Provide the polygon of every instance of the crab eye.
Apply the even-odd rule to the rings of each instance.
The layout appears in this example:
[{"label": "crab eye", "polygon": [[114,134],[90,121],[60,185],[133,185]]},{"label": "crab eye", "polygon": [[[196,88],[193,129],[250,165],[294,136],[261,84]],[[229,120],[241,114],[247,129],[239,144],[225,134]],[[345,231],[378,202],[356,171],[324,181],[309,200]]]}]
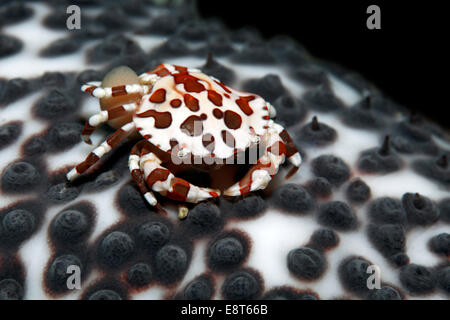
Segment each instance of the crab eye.
[{"label": "crab eye", "polygon": [[[112,87],[131,84],[138,84],[139,80],[138,75],[130,68],[126,66],[120,66],[113,69],[106,74],[102,82],[102,87]],[[140,95],[135,93],[135,94],[120,95],[115,97],[105,98],[100,99],[100,105],[102,110],[107,110],[111,108],[122,104],[126,104],[140,99]],[[113,128],[118,128],[131,121],[133,115],[129,114],[128,115],[112,120],[108,122]]]}]

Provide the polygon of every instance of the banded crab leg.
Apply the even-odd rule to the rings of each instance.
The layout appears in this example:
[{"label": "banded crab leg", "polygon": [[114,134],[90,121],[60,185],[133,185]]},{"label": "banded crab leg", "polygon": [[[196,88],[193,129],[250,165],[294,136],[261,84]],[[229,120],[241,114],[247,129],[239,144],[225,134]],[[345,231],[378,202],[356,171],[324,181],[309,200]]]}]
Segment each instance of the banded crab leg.
[{"label": "banded crab leg", "polygon": [[[166,168],[161,165],[162,161],[144,145],[148,142],[144,140],[137,143],[133,149],[129,158],[129,168],[133,179],[138,185],[145,198],[150,205],[155,206],[157,201],[152,192],[147,189],[149,188],[171,199],[184,202],[196,203],[210,198],[214,198],[220,196],[220,191],[215,189],[200,187],[194,185],[183,179],[177,177]],[[186,214],[185,208],[183,208],[184,214]]]},{"label": "banded crab leg", "polygon": [[108,87],[101,87],[101,82],[97,81],[92,81],[94,82],[89,82],[82,86],[81,90],[88,93],[92,96],[99,99],[108,98],[112,98],[132,94],[138,94],[142,96],[150,92],[152,85],[133,84],[123,85]]},{"label": "banded crab leg", "polygon": [[224,195],[231,196],[237,196],[246,194],[250,192],[265,188],[269,183],[278,171],[280,165],[287,159],[293,166],[296,172],[301,163],[301,157],[294,145],[286,130],[282,126],[270,121],[268,131],[261,139],[265,146],[265,150],[264,153],[250,169],[247,173],[241,180],[224,191]]},{"label": "banded crab leg", "polygon": [[131,104],[126,104],[114,107],[108,110],[104,110],[90,117],[86,122],[81,134],[84,142],[88,144],[92,144],[90,136],[93,132],[97,126],[110,120],[122,117],[123,116],[130,112],[134,112],[138,107],[137,103],[129,103]]},{"label": "banded crab leg", "polygon": [[134,121],[126,124],[116,131],[102,143],[96,148],[91,152],[88,155],[84,161],[75,166],[72,170],[68,172],[66,176],[69,181],[72,181],[91,167],[97,162],[107,153],[116,147],[130,135],[136,131]]}]

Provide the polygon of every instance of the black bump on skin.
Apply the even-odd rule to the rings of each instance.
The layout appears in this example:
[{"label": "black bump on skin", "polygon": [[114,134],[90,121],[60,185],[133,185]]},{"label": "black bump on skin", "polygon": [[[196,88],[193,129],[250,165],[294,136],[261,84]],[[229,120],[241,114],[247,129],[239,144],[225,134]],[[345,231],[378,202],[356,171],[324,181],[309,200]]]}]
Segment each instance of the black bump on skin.
[{"label": "black bump on skin", "polygon": [[77,198],[81,191],[79,187],[70,185],[68,183],[64,182],[52,186],[46,191],[45,195],[48,200],[52,203],[57,204],[64,203],[68,202]]},{"label": "black bump on skin", "polygon": [[152,273],[151,266],[146,263],[137,263],[132,266],[129,269],[126,276],[128,283],[135,287],[142,287],[148,285],[151,281],[153,276]]},{"label": "black bump on skin", "polygon": [[338,235],[334,230],[323,228],[325,229],[319,229],[315,231],[314,232],[311,237],[309,242],[308,247],[311,247],[320,251],[328,250],[332,248],[337,246],[340,240]]},{"label": "black bump on skin", "polygon": [[155,276],[158,282],[165,285],[169,285],[174,283],[182,279],[186,272],[189,265],[189,258],[188,253],[184,249],[177,245],[171,244],[167,244],[157,251],[155,257],[154,266],[154,270]]},{"label": "black bump on skin", "polygon": [[362,180],[360,178],[356,178],[356,179],[350,182],[346,189],[346,198],[350,201],[357,204],[361,204],[370,199],[371,193],[370,187]]},{"label": "black bump on skin", "polygon": [[376,223],[397,224],[406,224],[407,220],[405,211],[400,200],[388,197],[382,197],[374,200],[369,204],[368,214],[371,221]]},{"label": "black bump on skin", "polygon": [[267,45],[263,43],[249,43],[243,47],[240,51],[236,53],[231,57],[232,61],[236,63],[255,64],[272,64],[276,62],[275,58],[270,51]]},{"label": "black bump on skin", "polygon": [[55,216],[51,222],[49,228],[49,235],[53,244],[57,246],[72,246],[81,244],[86,240],[93,229],[95,222],[94,210],[92,205],[86,202],[81,202],[79,203],[64,209]]},{"label": "black bump on skin", "polygon": [[232,216],[245,219],[248,218],[252,218],[260,215],[267,209],[268,205],[266,201],[257,193],[252,193],[242,197],[238,197],[235,201],[231,203],[230,211]]},{"label": "black bump on skin", "polygon": [[386,136],[384,142],[380,148],[374,148],[361,152],[361,153],[357,162],[357,166],[360,171],[367,173],[375,173],[386,174],[394,172],[399,170],[403,167],[403,162],[400,157],[393,152],[390,148],[390,136]]},{"label": "black bump on skin", "polygon": [[148,209],[146,203],[146,202],[137,186],[133,183],[123,185],[118,192],[117,200],[116,200],[119,207],[125,215],[130,216],[138,216],[143,215],[148,213]]},{"label": "black bump on skin", "polygon": [[231,84],[234,80],[236,76],[233,70],[230,69],[224,66],[218,62],[214,59],[212,54],[208,54],[205,64],[199,68],[201,71],[208,75],[213,76],[221,81],[227,85]]},{"label": "black bump on skin", "polygon": [[22,50],[23,46],[23,42],[19,39],[15,37],[3,34],[0,34],[0,58],[6,57],[17,53]]},{"label": "black bump on skin", "polygon": [[351,292],[361,296],[365,296],[369,291],[367,284],[367,280],[371,274],[367,273],[368,267],[373,264],[361,257],[348,257],[342,261],[338,268],[339,273],[341,282],[345,288]]},{"label": "black bump on skin", "polygon": [[428,179],[436,181],[446,186],[450,186],[450,166],[448,162],[449,155],[443,153],[443,155],[430,159],[420,159],[416,160],[412,163],[412,167],[415,172],[423,176]]},{"label": "black bump on skin", "polygon": [[402,252],[400,252],[390,257],[390,261],[396,266],[399,267],[407,265],[410,261],[409,257],[406,253]]},{"label": "black bump on skin", "polygon": [[84,276],[84,266],[80,259],[76,255],[70,254],[64,254],[56,257],[51,260],[48,267],[45,272],[44,281],[45,281],[45,285],[51,292],[56,294],[66,292],[70,290],[67,285],[67,281],[69,277],[74,273],[72,272],[68,272],[70,266],[77,266],[80,270],[80,275]]},{"label": "black bump on skin", "polygon": [[435,271],[436,275],[435,276],[438,288],[442,290],[448,295],[450,294],[450,266],[446,265],[447,266],[443,265],[445,266],[440,267]]},{"label": "black bump on skin", "polygon": [[34,113],[38,118],[51,121],[62,118],[68,116],[72,115],[76,110],[76,104],[73,98],[66,93],[58,89],[52,89],[48,94],[39,99],[34,108]]},{"label": "black bump on skin", "polygon": [[65,86],[68,81],[67,76],[68,78],[68,76],[60,72],[46,72],[40,77],[39,81],[41,82],[40,85],[45,88],[50,87],[56,87],[60,88],[65,87]]},{"label": "black bump on skin", "polygon": [[319,85],[304,94],[303,98],[305,102],[305,104],[311,107],[311,109],[323,112],[328,112],[337,111],[345,108],[344,104],[340,99],[336,97],[332,89],[329,85]]},{"label": "black bump on skin", "polygon": [[235,47],[234,49],[233,45],[228,36],[227,36],[223,34],[219,35],[215,35],[209,38],[207,43],[207,47],[204,49],[210,52],[216,56],[228,56],[236,52]]},{"label": "black bump on skin", "polygon": [[370,292],[366,298],[368,300],[402,300],[402,298],[400,294],[395,288],[388,286],[384,286],[379,289],[374,289],[370,291]]},{"label": "black bump on skin", "polygon": [[197,204],[194,208],[190,210],[185,222],[184,227],[186,231],[190,234],[195,237],[199,237],[216,232],[222,229],[224,223],[222,215],[220,210],[218,206],[210,202],[202,202]]},{"label": "black bump on skin", "polygon": [[402,198],[402,204],[406,213],[409,224],[414,225],[419,225],[424,226],[432,224],[439,219],[439,211],[436,205],[433,201],[428,198],[417,193],[405,193]]},{"label": "black bump on skin", "polygon": [[285,210],[293,213],[304,214],[309,212],[314,209],[316,204],[314,199],[307,190],[298,184],[288,183],[276,189],[273,195],[273,201],[276,206]]},{"label": "black bump on skin", "polygon": [[299,81],[304,85],[308,86],[329,85],[330,83],[327,75],[323,68],[318,65],[314,64],[304,64],[294,69],[291,74],[293,78]]},{"label": "black bump on skin", "polygon": [[315,196],[318,197],[325,198],[329,197],[332,193],[332,186],[326,178],[320,177],[312,179],[307,185],[307,189]]},{"label": "black bump on skin", "polygon": [[435,253],[440,255],[447,256],[447,258],[450,254],[450,234],[448,233],[441,233],[431,238],[429,242],[429,247],[431,251]]},{"label": "black bump on skin", "polygon": [[11,2],[13,3],[8,3],[0,8],[0,26],[5,25],[21,22],[29,18],[33,15],[34,11],[33,9],[23,3],[19,2]]},{"label": "black bump on skin", "polygon": [[81,141],[81,132],[83,128],[83,124],[76,122],[59,122],[50,127],[46,135],[46,138],[48,142],[49,151],[60,152],[68,149],[72,147]]},{"label": "black bump on skin", "polygon": [[339,186],[349,179],[350,175],[350,168],[342,159],[337,157],[333,155],[322,155],[312,160],[312,164],[311,162],[313,173],[318,177],[323,177],[327,179],[330,183],[336,186]]},{"label": "black bump on skin", "polygon": [[86,288],[81,297],[82,300],[124,300],[128,299],[128,292],[126,287],[124,283],[115,278],[110,277],[106,277],[99,280],[93,284]]},{"label": "black bump on skin", "polygon": [[23,288],[16,280],[12,279],[2,279],[0,282],[0,301],[3,300],[22,300],[24,292]]},{"label": "black bump on skin", "polygon": [[168,13],[169,14],[162,14],[154,17],[149,24],[136,30],[136,34],[141,34],[164,35],[173,35],[179,27],[181,20],[179,16]]},{"label": "black bump on skin", "polygon": [[287,266],[290,272],[296,277],[302,280],[313,280],[317,279],[322,276],[326,268],[327,264],[325,259],[323,255],[318,251],[314,249],[305,247],[306,248],[300,248],[294,249],[290,251],[287,257]]},{"label": "black bump on skin", "polygon": [[16,141],[21,134],[22,132],[22,122],[20,121],[13,121],[7,123],[0,126],[0,150],[10,145]]},{"label": "black bump on skin", "polygon": [[323,225],[337,230],[344,231],[348,231],[353,230],[357,228],[359,224],[355,213],[351,207],[344,202],[338,201],[332,201],[320,205],[318,215],[318,222]]},{"label": "black bump on skin", "polygon": [[306,124],[296,133],[295,140],[300,145],[305,144],[318,147],[319,146],[323,147],[332,143],[336,140],[337,134],[336,130],[329,126],[323,123],[319,122],[317,117],[315,115],[312,119],[312,121]]},{"label": "black bump on skin", "polygon": [[249,240],[240,232],[236,231],[231,231],[229,232],[225,232],[219,235],[209,243],[207,251],[207,264],[210,269],[215,272],[228,272],[240,266],[245,261],[249,254],[250,248]]},{"label": "black bump on skin", "polygon": [[73,53],[79,49],[81,45],[80,41],[71,37],[64,38],[58,39],[52,42],[46,47],[42,49],[38,54],[42,57],[49,58],[56,57]]},{"label": "black bump on skin", "polygon": [[3,172],[1,178],[1,183],[2,191],[6,193],[22,193],[31,191],[37,188],[41,183],[43,178],[37,167],[30,163],[26,161],[18,161],[13,163],[9,164]]},{"label": "black bump on skin", "polygon": [[389,258],[397,254],[405,251],[405,246],[406,242],[405,231],[402,225],[396,224],[384,224],[380,225],[376,224],[369,224],[367,230],[369,238],[371,242],[385,257]]},{"label": "black bump on skin", "polygon": [[259,274],[252,270],[248,269],[241,269],[227,276],[223,283],[221,290],[222,295],[224,299],[229,300],[250,300],[257,299],[261,296],[263,289],[263,281]]},{"label": "black bump on skin", "polygon": [[121,296],[116,292],[112,290],[106,289],[101,289],[103,290],[99,290],[91,294],[88,298],[88,300],[122,300]]},{"label": "black bump on skin", "polygon": [[435,281],[433,277],[432,271],[426,267],[420,265],[414,264],[408,264],[400,269],[399,278],[402,285],[412,295],[423,295],[428,294],[434,291],[435,287]]},{"label": "black bump on skin", "polygon": [[399,122],[390,129],[392,136],[391,145],[398,153],[415,154],[437,155],[440,150],[432,138],[431,132],[423,125],[424,123],[423,119],[418,115],[412,114],[410,119]]},{"label": "black bump on skin", "polygon": [[204,274],[189,282],[186,286],[182,294],[181,299],[186,300],[211,300],[215,293],[215,289],[212,277]]},{"label": "black bump on skin", "polygon": [[37,157],[43,155],[47,150],[47,142],[45,138],[40,136],[33,136],[23,143],[22,148],[22,152],[24,156],[31,157]]},{"label": "black bump on skin", "polygon": [[296,40],[284,35],[275,36],[268,41],[268,45],[272,53],[276,57],[277,63],[289,66],[290,67],[296,67],[305,65],[310,62],[309,59],[310,59],[309,55],[303,46],[300,45]]},{"label": "black bump on skin", "polygon": [[30,81],[25,79],[19,78],[14,78],[7,81],[0,88],[0,106],[9,104],[24,97],[32,91],[31,88]]},{"label": "black bump on skin", "polygon": [[137,229],[136,233],[137,237],[138,245],[146,251],[154,252],[155,251],[163,246],[168,243],[172,236],[172,228],[169,222],[162,219],[157,220],[143,221]]},{"label": "black bump on skin", "polygon": [[303,291],[290,287],[285,286],[281,287],[276,287],[272,289],[265,293],[262,299],[267,300],[319,300],[318,294],[312,291],[308,290]]},{"label": "black bump on skin", "polygon": [[177,31],[177,36],[179,36],[187,40],[196,41],[205,41],[208,35],[208,29],[207,31],[208,26],[204,23],[203,23],[196,20],[192,21],[188,21],[179,27]]},{"label": "black bump on skin", "polygon": [[109,30],[115,30],[113,29],[121,30],[130,26],[128,15],[127,16],[121,7],[117,6],[112,6],[110,7],[106,7],[100,14],[95,17],[95,21],[106,27]]},{"label": "black bump on skin", "polygon": [[114,185],[119,181],[120,175],[118,174],[113,170],[108,170],[110,171],[103,172],[98,175],[95,179],[94,181],[86,183],[84,187],[85,190],[89,192],[98,192],[103,191],[110,187]]},{"label": "black bump on skin", "polygon": [[151,50],[150,55],[155,58],[160,58],[162,59],[166,57],[174,58],[176,57],[187,56],[193,53],[191,49],[187,45],[184,40],[176,36],[172,36],[172,37],[160,45],[156,47]]},{"label": "black bump on skin", "polygon": [[104,73],[98,70],[90,69],[88,69],[81,72],[76,76],[76,80],[79,85],[82,85],[88,82],[93,81],[99,81],[104,78]]},{"label": "black bump on skin", "polygon": [[378,129],[383,127],[384,120],[377,114],[373,111],[371,100],[371,95],[367,95],[360,101],[351,107],[343,110],[340,116],[343,122],[347,125],[354,128],[361,129]]},{"label": "black bump on skin", "polygon": [[112,231],[103,237],[101,241],[98,246],[97,253],[100,265],[107,268],[111,269],[115,269],[120,268],[134,255],[135,251],[135,243],[133,239],[127,234],[123,232],[119,231]]},{"label": "black bump on skin", "polygon": [[269,102],[274,102],[275,100],[286,92],[286,90],[283,85],[279,76],[274,74],[268,74],[263,77],[258,79],[250,79],[244,83],[243,88],[245,91],[254,93],[259,95]]},{"label": "black bump on skin", "polygon": [[302,122],[306,115],[307,111],[306,107],[303,102],[299,99],[294,98],[291,94],[283,94],[274,101],[273,100],[273,105],[276,110],[276,122],[284,126],[290,126],[298,124]]},{"label": "black bump on skin", "polygon": [[39,229],[45,209],[44,205],[40,201],[34,200],[27,200],[18,202],[8,207],[0,209],[0,248],[3,247],[13,249],[19,246],[28,239]]},{"label": "black bump on skin", "polygon": [[129,38],[121,34],[112,34],[103,39],[99,44],[87,51],[87,59],[88,63],[101,63],[110,62],[118,57],[122,55],[123,52],[132,47],[136,51],[134,52],[143,51],[136,42]]},{"label": "black bump on skin", "polygon": [[446,198],[442,200],[441,200],[438,205],[440,213],[440,220],[447,223],[450,223],[450,198]]}]

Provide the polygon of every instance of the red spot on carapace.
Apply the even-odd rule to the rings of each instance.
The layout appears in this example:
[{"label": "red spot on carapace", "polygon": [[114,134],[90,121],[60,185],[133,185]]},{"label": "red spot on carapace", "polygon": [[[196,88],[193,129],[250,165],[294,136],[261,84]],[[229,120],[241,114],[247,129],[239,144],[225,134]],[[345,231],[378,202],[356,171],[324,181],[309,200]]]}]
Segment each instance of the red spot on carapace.
[{"label": "red spot on carapace", "polygon": [[221,86],[223,90],[224,89],[227,93],[232,93],[231,90],[228,89],[225,85],[226,84],[224,84],[220,81],[214,80],[217,84]]},{"label": "red spot on carapace", "polygon": [[249,104],[249,102],[255,99],[255,96],[241,96],[240,98],[236,100],[236,102],[242,111],[247,115],[251,115],[253,112]]},{"label": "red spot on carapace", "polygon": [[235,148],[235,144],[236,144],[234,136],[228,131],[226,130],[222,130],[221,133],[222,139],[225,144],[231,148]]},{"label": "red spot on carapace", "polygon": [[149,101],[155,103],[162,103],[165,101],[166,97],[166,90],[163,88],[161,88],[157,90],[150,96]]},{"label": "red spot on carapace", "polygon": [[177,84],[182,84],[184,85],[184,89],[188,92],[194,92],[198,93],[204,91],[205,89],[204,84],[200,83],[200,79],[189,74],[187,68],[178,66],[175,66],[175,69],[180,72],[177,74],[171,74],[174,78],[174,82]]},{"label": "red spot on carapace", "polygon": [[216,192],[209,192],[209,194],[214,198],[216,198],[220,195]]},{"label": "red spot on carapace", "polygon": [[172,117],[170,112],[160,112],[153,110],[148,110],[146,111],[135,115],[138,117],[143,118],[150,117],[154,117],[155,121],[154,127],[162,129],[162,128],[166,128],[170,126],[172,122]]},{"label": "red spot on carapace", "polygon": [[171,100],[170,104],[173,108],[177,108],[180,107],[181,103],[182,103],[180,99],[174,99],[172,100]]},{"label": "red spot on carapace", "polygon": [[222,106],[222,99],[223,99],[221,95],[215,91],[213,90],[208,90],[208,98],[214,105],[218,106]]},{"label": "red spot on carapace", "polygon": [[190,110],[194,112],[199,110],[199,102],[196,98],[189,94],[184,94],[184,100],[185,104]]},{"label": "red spot on carapace", "polygon": [[187,118],[180,126],[181,131],[186,134],[192,137],[193,136],[198,136],[202,134],[203,132],[203,125],[202,118],[198,116],[192,115]]},{"label": "red spot on carapace", "polygon": [[158,65],[155,69],[148,73],[153,74],[155,74],[161,77],[162,77],[166,76],[170,74],[169,70],[166,68],[165,68],[164,64]]},{"label": "red spot on carapace", "polygon": [[223,113],[220,109],[216,108],[214,110],[213,108],[213,113],[214,117],[218,118],[216,119],[221,119],[223,117]]},{"label": "red spot on carapace", "polygon": [[224,121],[226,126],[231,129],[235,129],[233,130],[240,128],[242,121],[242,119],[240,115],[233,111],[230,110],[226,110],[224,114]]}]

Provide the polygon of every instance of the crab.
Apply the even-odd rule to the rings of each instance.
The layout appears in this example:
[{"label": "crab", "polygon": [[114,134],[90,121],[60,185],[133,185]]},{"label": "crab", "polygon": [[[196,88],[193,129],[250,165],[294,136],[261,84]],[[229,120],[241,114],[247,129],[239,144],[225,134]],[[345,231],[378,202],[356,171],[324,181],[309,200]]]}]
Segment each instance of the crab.
[{"label": "crab", "polygon": [[[196,203],[222,195],[234,197],[265,188],[277,173],[281,164],[287,159],[293,166],[285,177],[289,178],[297,171],[301,163],[301,157],[287,131],[273,120],[276,114],[274,107],[258,95],[232,89],[214,77],[206,75],[199,70],[170,64],[161,64],[153,70],[137,76],[129,67],[120,67],[113,70],[104,78],[103,82],[89,82],[80,88],[99,100],[104,110],[90,117],[86,122],[81,134],[84,141],[91,145],[90,136],[98,125],[107,122],[119,129],[115,132],[89,154],[84,161],[80,163],[67,173],[67,180],[72,181],[85,172],[109,152],[131,136],[138,134],[142,139],[135,144],[129,157],[129,167],[131,175],[148,203],[162,210],[153,192],[157,192],[168,198],[186,203]],[[176,176],[177,168],[193,166],[210,172],[220,172],[241,155],[256,145],[262,151],[243,178],[222,190],[215,188],[201,187]],[[187,209],[183,207],[180,211],[187,213]]]}]

